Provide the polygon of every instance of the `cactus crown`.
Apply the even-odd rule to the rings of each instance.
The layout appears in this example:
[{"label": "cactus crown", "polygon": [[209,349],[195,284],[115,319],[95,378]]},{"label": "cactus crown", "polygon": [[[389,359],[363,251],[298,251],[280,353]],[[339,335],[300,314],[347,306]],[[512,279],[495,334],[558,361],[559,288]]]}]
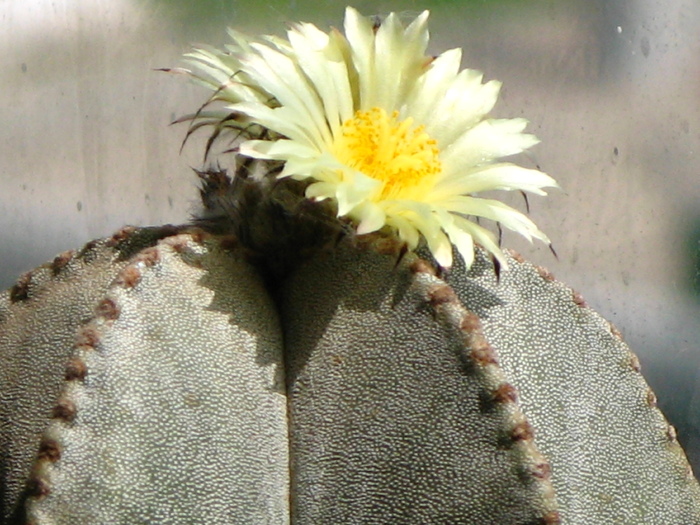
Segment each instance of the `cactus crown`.
[{"label": "cactus crown", "polygon": [[[221,235],[231,235],[246,248],[248,259],[255,263],[272,291],[301,262],[326,249],[332,247],[342,238],[353,233],[348,222],[337,219],[332,201],[313,202],[303,196],[308,182],[289,179],[279,180],[270,176],[259,179],[250,176],[251,160],[239,156],[240,164],[232,177],[222,169],[210,169],[196,172],[201,182],[200,194],[203,206],[193,219],[195,224],[210,232]],[[272,174],[279,171],[279,167],[263,161]]]}]

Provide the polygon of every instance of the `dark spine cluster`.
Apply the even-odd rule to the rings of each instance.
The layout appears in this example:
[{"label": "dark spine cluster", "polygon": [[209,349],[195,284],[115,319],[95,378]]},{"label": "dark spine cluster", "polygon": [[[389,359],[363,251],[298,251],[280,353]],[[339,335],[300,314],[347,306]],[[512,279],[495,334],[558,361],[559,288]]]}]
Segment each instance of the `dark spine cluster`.
[{"label": "dark spine cluster", "polygon": [[[250,260],[263,272],[269,284],[275,285],[299,264],[321,251],[331,248],[341,239],[352,232],[350,225],[337,218],[335,205],[329,201],[316,202],[304,197],[305,190],[309,183],[288,178],[277,178],[282,168],[282,163],[260,161],[239,157],[236,170],[232,177],[226,170],[215,168],[195,171],[201,182],[200,192],[202,207],[193,217],[194,224],[208,232],[219,235],[234,235],[244,248]],[[261,175],[252,175],[257,170]]]}]

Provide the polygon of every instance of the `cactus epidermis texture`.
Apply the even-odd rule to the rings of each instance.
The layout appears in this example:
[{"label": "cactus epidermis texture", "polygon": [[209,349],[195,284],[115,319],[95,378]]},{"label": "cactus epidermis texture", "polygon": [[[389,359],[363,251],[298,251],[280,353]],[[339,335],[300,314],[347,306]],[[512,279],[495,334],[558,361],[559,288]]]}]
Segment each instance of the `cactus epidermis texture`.
[{"label": "cactus epidermis texture", "polygon": [[362,244],[352,238],[302,264],[279,285],[272,300],[263,282],[234,241],[194,231],[134,230],[94,244],[74,257],[66,256],[28,275],[4,297],[0,309],[0,426],[3,515],[5,523],[292,523],[667,524],[700,523],[699,490],[671,428],[656,408],[634,357],[608,324],[584,305],[578,296],[533,265],[513,259],[498,283],[489,262],[480,254],[469,272],[458,266],[442,277],[427,262],[378,236]]}]

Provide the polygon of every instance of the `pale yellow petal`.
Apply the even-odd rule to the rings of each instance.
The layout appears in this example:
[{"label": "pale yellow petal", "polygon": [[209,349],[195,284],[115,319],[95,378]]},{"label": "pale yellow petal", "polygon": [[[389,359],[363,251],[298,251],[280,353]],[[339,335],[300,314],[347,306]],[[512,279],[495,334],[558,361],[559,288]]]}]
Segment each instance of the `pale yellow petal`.
[{"label": "pale yellow petal", "polygon": [[406,219],[399,213],[394,213],[387,216],[386,223],[390,226],[394,227],[397,231],[400,239],[406,243],[409,249],[413,250],[418,246],[420,239],[420,234],[412,223]]},{"label": "pale yellow petal", "polygon": [[231,28],[229,28],[227,32],[234,42],[234,44],[230,44],[225,47],[229,50],[234,53],[248,53],[252,52],[250,45],[251,39],[241,32]]},{"label": "pale yellow petal", "polygon": [[295,141],[284,139],[274,141],[256,140],[250,140],[243,142],[240,146],[240,153],[247,156],[263,159],[281,160],[285,160],[291,157],[310,158],[314,159],[318,158],[319,154],[318,150],[305,144]]},{"label": "pale yellow petal", "polygon": [[[527,125],[527,120],[520,118],[515,119],[495,119],[485,120],[466,132],[457,140],[448,146],[442,149],[440,158],[444,164],[449,166],[453,169],[458,170],[489,163],[498,158],[519,153],[539,142],[537,138],[533,135],[522,133]],[[449,172],[444,172],[442,177],[449,177]]]},{"label": "pale yellow petal", "polygon": [[456,124],[465,130],[470,128],[492,110],[497,100],[501,87],[501,82],[494,80],[483,83],[483,74],[477,70],[465,69],[458,74],[454,82],[446,92],[444,100],[440,101],[440,111],[454,116]]},{"label": "pale yellow petal", "polygon": [[454,119],[455,115],[444,114],[436,111],[436,100],[439,105],[446,92],[458,74],[461,61],[462,51],[457,48],[443,53],[435,59],[412,87],[406,98],[405,109],[401,115],[405,117],[413,117],[416,121],[425,124],[429,134],[431,126],[437,126],[440,120],[447,120]]},{"label": "pale yellow petal", "polygon": [[435,201],[443,200],[455,195],[464,195],[493,190],[503,190],[507,191],[520,190],[542,195],[547,195],[541,188],[554,188],[559,186],[554,179],[538,170],[523,168],[513,164],[502,163],[489,165],[472,170],[463,175],[455,175],[443,178],[435,187],[430,198]]},{"label": "pale yellow petal", "polygon": [[253,103],[243,102],[228,106],[228,109],[247,115],[253,121],[284,136],[320,150],[324,148],[325,142],[318,132],[317,127],[305,125],[304,113],[300,114],[294,109],[285,106],[273,108],[261,103]]},{"label": "pale yellow petal", "polygon": [[486,250],[494,255],[503,269],[507,269],[508,266],[506,257],[496,242],[494,235],[491,232],[469,220],[459,217],[455,217],[454,225],[468,234],[472,236],[474,240],[478,243]]},{"label": "pale yellow petal", "polygon": [[337,186],[333,183],[321,182],[314,182],[306,188],[305,194],[307,198],[318,200],[324,200],[330,198],[335,198],[336,194],[335,196]]},{"label": "pale yellow petal", "polygon": [[352,56],[358,75],[360,105],[357,109],[369,109],[375,105],[377,79],[375,78],[374,59],[375,52],[374,43],[375,36],[372,22],[367,18],[362,16],[354,8],[348,7],[346,11],[345,22],[345,33],[350,45]]},{"label": "pale yellow petal", "polygon": [[386,219],[386,215],[379,205],[378,207],[377,205],[368,201],[365,201],[353,209],[348,215],[359,222],[356,229],[358,235],[370,233],[380,229],[385,225]]},{"label": "pale yellow petal", "polygon": [[443,228],[452,243],[457,249],[463,260],[465,266],[468,268],[472,265],[474,258],[474,244],[473,237],[468,233],[453,223],[443,226]]},{"label": "pale yellow petal", "polygon": [[352,93],[348,73],[348,67],[337,41],[310,24],[304,24],[289,32],[289,40],[298,59],[299,64],[306,75],[311,81],[323,104],[325,118],[330,127],[332,135],[336,136],[342,123],[353,116]]},{"label": "pale yellow petal", "polygon": [[428,41],[428,35],[427,24],[428,12],[424,11],[404,30],[398,16],[394,13],[389,14],[376,31],[374,59],[374,68],[375,76],[382,79],[376,85],[375,97],[368,101],[362,100],[363,108],[378,106],[391,110],[400,108],[426,63],[425,52]]},{"label": "pale yellow petal", "polygon": [[299,124],[314,128],[314,135],[320,136],[323,142],[330,143],[331,135],[324,117],[322,105],[317,94],[304,75],[302,75],[297,65],[287,56],[266,46],[255,44],[251,45],[260,55],[251,55],[241,62],[248,74],[255,74],[260,85],[275,97],[281,106],[296,113]]},{"label": "pale yellow petal", "polygon": [[520,212],[497,200],[480,198],[468,197],[456,197],[440,204],[449,211],[466,215],[482,217],[488,219],[498,222],[502,225],[522,235],[526,238],[531,241],[533,237],[547,243],[550,241],[545,234],[539,230],[535,224],[530,219]]},{"label": "pale yellow petal", "polygon": [[433,255],[433,256],[439,265],[444,268],[451,268],[453,261],[453,254],[452,245],[447,235],[441,230],[434,236],[425,237],[429,249]]}]

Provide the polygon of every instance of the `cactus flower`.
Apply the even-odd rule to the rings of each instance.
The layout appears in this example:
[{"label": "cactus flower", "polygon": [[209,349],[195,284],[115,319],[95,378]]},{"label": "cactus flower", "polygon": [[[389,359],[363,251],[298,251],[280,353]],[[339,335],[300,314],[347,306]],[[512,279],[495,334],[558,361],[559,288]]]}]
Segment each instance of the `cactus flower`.
[{"label": "cactus flower", "polygon": [[452,49],[434,58],[424,54],[428,43],[427,10],[405,27],[393,12],[380,24],[348,7],[345,18],[345,35],[334,29],[327,33],[308,23],[294,24],[285,39],[267,36],[262,44],[231,30],[234,43],[224,52],[204,48],[189,54],[202,73],[190,73],[215,92],[210,100],[225,103],[223,111],[201,111],[191,117],[194,129],[208,124],[216,126],[215,139],[222,130],[233,130],[244,139],[237,150],[247,157],[284,162],[284,169],[276,176],[310,180],[305,197],[336,202],[337,216],[351,218],[360,236],[390,226],[410,249],[415,249],[423,237],[439,265],[451,267],[453,243],[469,268],[473,260],[475,240],[505,266],[505,258],[491,232],[469,219],[474,216],[493,220],[529,239],[549,240],[524,214],[496,200],[476,196],[487,190],[514,190],[545,194],[542,188],[558,186],[554,180],[544,173],[497,160],[523,151],[538,142],[534,136],[524,133],[526,119],[494,119],[486,117],[498,98],[499,81],[482,82],[482,73],[468,69],[460,71],[461,49]]}]

